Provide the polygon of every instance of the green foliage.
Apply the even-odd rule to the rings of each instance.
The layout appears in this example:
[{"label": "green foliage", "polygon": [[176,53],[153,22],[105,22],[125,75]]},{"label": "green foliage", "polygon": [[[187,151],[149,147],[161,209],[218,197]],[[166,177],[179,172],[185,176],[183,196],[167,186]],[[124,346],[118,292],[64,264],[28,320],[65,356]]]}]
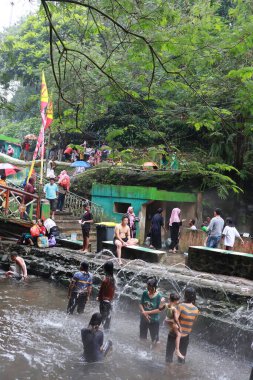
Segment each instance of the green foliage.
[{"label": "green foliage", "polygon": [[[8,110],[2,112],[2,125],[34,118],[39,109],[39,89],[41,68],[45,70],[48,86],[53,92],[55,103],[55,121],[51,131],[61,141],[72,140],[71,136],[81,136],[86,132],[95,132],[113,148],[113,155],[141,163],[147,156],[158,160],[161,154],[166,156],[177,147],[179,155],[187,152],[192,154],[192,162],[185,162],[195,175],[205,178],[203,186],[219,187],[218,191],[221,196],[229,190],[238,191],[234,180],[238,174],[236,168],[244,179],[251,174],[249,157],[252,145],[253,89],[252,73],[253,47],[253,8],[251,0],[199,0],[195,1],[177,0],[166,2],[160,0],[132,1],[94,0],[91,10],[89,2],[78,6],[63,1],[54,3],[44,0],[39,14],[28,17],[16,27],[3,33],[0,42],[0,85],[9,90],[14,80],[19,82],[19,88],[8,105]],[[48,20],[58,32],[53,34],[51,49],[53,56],[53,74],[49,57],[50,44],[48,30]],[[158,152],[150,150],[149,154],[143,153],[141,158],[136,151],[159,145]]]}]

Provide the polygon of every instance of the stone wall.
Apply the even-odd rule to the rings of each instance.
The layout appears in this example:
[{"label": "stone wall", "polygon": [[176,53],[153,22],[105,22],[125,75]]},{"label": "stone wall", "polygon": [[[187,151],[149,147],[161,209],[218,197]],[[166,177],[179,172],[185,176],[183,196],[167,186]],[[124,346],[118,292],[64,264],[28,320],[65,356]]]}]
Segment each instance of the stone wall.
[{"label": "stone wall", "polygon": [[190,246],[188,252],[188,266],[192,269],[199,271],[204,271],[209,273],[218,274],[241,277],[253,280],[253,255],[249,254],[229,251],[204,247]]}]

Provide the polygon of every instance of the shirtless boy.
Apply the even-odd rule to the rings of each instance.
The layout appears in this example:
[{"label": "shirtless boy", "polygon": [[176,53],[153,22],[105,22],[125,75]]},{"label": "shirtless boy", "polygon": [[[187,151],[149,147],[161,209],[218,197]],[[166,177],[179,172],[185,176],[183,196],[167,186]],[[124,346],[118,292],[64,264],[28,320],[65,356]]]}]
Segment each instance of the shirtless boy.
[{"label": "shirtless boy", "polygon": [[138,243],[138,239],[134,238],[131,238],[130,233],[130,227],[128,226],[129,220],[128,221],[128,216],[124,215],[123,215],[121,223],[116,225],[114,235],[114,242],[117,248],[116,250],[118,259],[119,265],[122,265],[121,256],[121,250],[122,246],[126,246],[139,244]]}]

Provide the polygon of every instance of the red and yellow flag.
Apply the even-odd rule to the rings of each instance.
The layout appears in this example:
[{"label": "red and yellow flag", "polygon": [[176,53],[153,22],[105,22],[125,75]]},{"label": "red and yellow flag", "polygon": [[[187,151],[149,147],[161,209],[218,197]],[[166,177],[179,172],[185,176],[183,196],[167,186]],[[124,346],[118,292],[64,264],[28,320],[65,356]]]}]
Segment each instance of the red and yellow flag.
[{"label": "red and yellow flag", "polygon": [[45,79],[44,71],[42,71],[42,75],[41,92],[41,112],[43,112],[45,108],[48,104],[48,91]]},{"label": "red and yellow flag", "polygon": [[49,128],[53,121],[53,106],[52,97],[50,97],[49,100],[46,112],[46,120],[45,129]]}]

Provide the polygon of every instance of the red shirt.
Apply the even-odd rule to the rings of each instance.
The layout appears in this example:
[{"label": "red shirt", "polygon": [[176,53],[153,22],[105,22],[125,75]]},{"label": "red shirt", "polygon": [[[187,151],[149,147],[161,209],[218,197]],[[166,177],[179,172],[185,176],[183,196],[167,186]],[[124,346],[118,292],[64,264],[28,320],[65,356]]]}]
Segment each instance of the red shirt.
[{"label": "red shirt", "polygon": [[114,297],[115,291],[115,287],[113,279],[110,277],[105,277],[103,281],[102,282],[98,295],[98,297],[99,301],[103,301],[105,300],[112,301]]},{"label": "red shirt", "polygon": [[[32,194],[36,193],[35,192],[34,186],[28,182],[25,187],[24,190],[26,192]],[[30,195],[25,195],[24,198],[25,205],[26,204],[33,200],[33,197],[29,196]]]},{"label": "red shirt", "polygon": [[26,142],[25,142],[23,146],[23,147],[25,151],[29,151],[30,147],[30,144]]}]

